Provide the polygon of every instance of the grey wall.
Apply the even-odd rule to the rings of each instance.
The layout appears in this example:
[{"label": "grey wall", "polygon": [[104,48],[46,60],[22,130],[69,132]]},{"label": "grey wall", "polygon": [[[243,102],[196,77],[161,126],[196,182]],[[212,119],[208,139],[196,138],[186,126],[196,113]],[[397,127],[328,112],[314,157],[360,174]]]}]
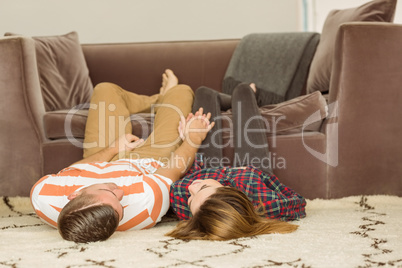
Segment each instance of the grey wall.
[{"label": "grey wall", "polygon": [[300,0],[187,0],[43,0],[0,0],[0,36],[7,32],[11,32],[34,36],[63,34],[73,30],[78,31],[81,43],[124,42],[153,41],[186,40],[240,38],[246,34],[254,32],[267,32],[298,31],[302,30],[302,14]]}]

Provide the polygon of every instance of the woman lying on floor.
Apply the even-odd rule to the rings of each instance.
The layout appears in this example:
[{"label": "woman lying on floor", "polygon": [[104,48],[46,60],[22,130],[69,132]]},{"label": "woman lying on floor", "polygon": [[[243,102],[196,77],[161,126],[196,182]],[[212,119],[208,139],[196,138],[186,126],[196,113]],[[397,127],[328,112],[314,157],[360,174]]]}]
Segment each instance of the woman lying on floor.
[{"label": "woman lying on floor", "polygon": [[[272,172],[271,166],[261,165],[257,167],[243,163],[245,159],[259,159],[261,163],[268,163],[263,159],[269,157],[269,152],[264,123],[258,108],[255,95],[255,85],[240,84],[234,91],[232,96],[226,95],[205,87],[197,89],[193,111],[197,111],[201,106],[206,111],[210,112],[215,120],[215,131],[209,133],[203,143],[205,148],[201,147],[192,168],[187,173],[183,179],[175,182],[171,185],[170,196],[171,208],[182,221],[170,232],[166,235],[182,239],[225,240],[270,233],[289,233],[295,231],[299,226],[285,222],[305,217],[306,200],[296,192],[282,184]],[[206,159],[222,159],[222,125],[220,119],[220,111],[229,109],[231,105],[233,113],[235,156],[233,160],[234,167],[211,166],[218,161],[203,162],[200,156]],[[247,131],[246,137],[244,129],[262,131]]]}]

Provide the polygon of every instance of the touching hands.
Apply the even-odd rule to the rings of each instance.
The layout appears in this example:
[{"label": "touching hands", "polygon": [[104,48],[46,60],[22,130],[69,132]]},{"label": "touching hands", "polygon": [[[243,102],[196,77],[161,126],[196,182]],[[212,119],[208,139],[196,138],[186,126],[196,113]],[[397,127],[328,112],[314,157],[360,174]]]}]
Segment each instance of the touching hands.
[{"label": "touching hands", "polygon": [[116,154],[125,151],[131,151],[136,148],[142,144],[143,144],[144,140],[134,135],[130,134],[123,134],[114,142],[110,145],[110,147],[116,149]]},{"label": "touching hands", "polygon": [[196,145],[200,145],[205,138],[208,132],[212,129],[215,124],[214,122],[210,123],[211,113],[204,114],[203,109],[204,108],[200,108],[195,114],[190,113],[187,118],[181,117],[181,121],[179,122],[179,126],[178,130],[181,138],[191,144]]}]

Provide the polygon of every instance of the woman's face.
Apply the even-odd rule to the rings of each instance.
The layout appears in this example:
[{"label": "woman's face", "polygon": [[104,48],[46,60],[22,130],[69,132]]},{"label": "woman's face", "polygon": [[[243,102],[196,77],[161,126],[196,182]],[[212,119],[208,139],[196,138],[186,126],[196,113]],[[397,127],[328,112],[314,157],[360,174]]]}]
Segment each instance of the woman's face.
[{"label": "woman's face", "polygon": [[205,180],[197,180],[193,181],[191,185],[188,188],[191,196],[188,200],[188,204],[191,211],[193,215],[197,212],[199,208],[203,203],[206,199],[208,199],[211,195],[215,193],[217,188],[222,187],[224,186],[217,181],[212,179],[207,179]]}]

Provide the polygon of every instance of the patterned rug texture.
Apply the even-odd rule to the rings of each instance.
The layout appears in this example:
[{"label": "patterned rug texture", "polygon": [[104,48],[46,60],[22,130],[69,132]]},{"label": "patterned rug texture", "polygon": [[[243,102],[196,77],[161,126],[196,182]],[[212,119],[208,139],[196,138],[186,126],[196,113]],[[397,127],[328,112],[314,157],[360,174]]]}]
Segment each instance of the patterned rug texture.
[{"label": "patterned rug texture", "polygon": [[34,212],[27,197],[2,197],[0,205],[0,267],[129,267],[271,267],[402,267],[402,198],[393,196],[354,196],[340,199],[326,200],[317,199],[308,201],[306,218],[296,222],[300,227],[296,232],[284,235],[279,234],[258,236],[221,242],[203,241],[183,241],[164,236],[165,233],[173,228],[177,221],[172,215],[168,215],[155,227],[148,230],[117,232],[108,241],[86,244],[78,244],[62,240],[57,231],[40,221]]}]

